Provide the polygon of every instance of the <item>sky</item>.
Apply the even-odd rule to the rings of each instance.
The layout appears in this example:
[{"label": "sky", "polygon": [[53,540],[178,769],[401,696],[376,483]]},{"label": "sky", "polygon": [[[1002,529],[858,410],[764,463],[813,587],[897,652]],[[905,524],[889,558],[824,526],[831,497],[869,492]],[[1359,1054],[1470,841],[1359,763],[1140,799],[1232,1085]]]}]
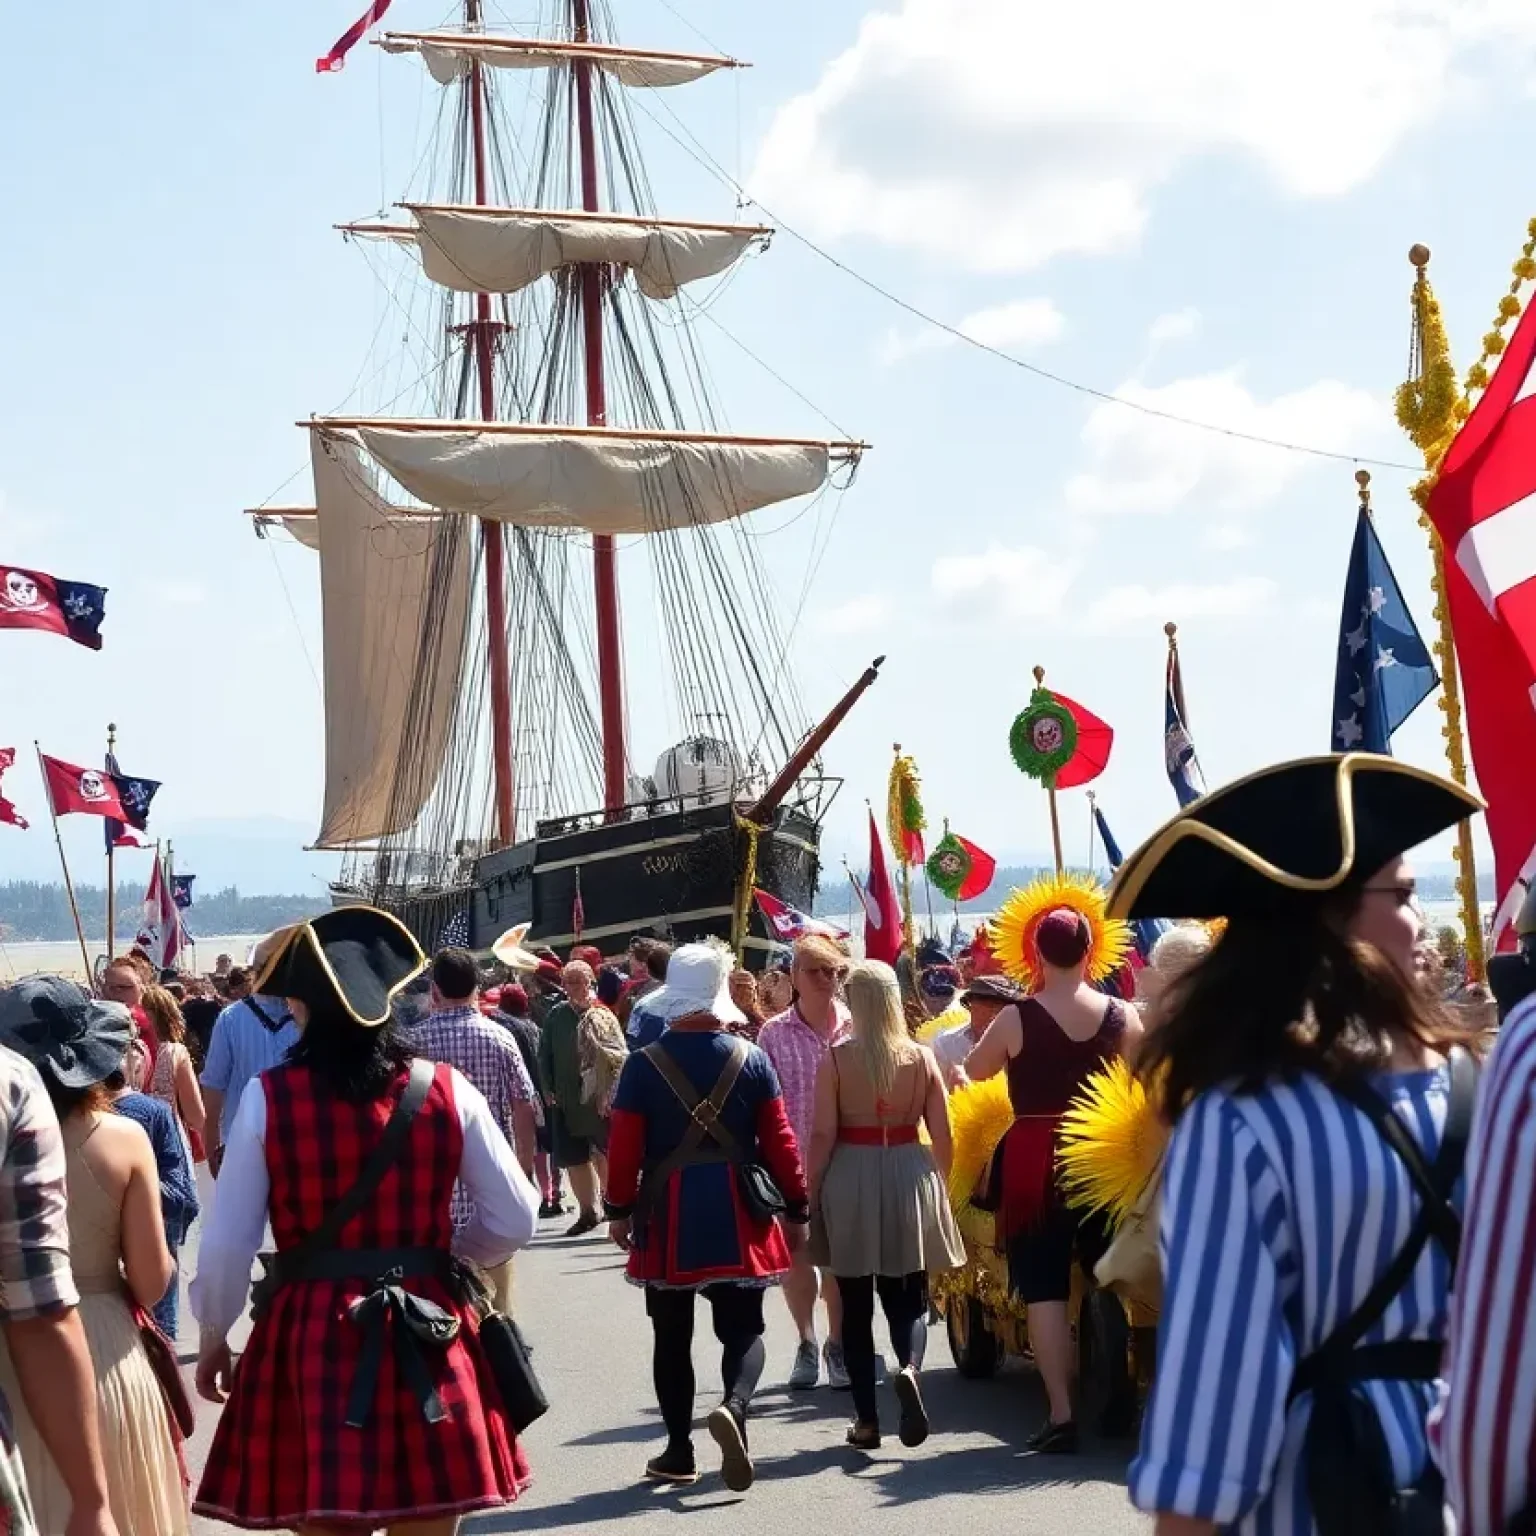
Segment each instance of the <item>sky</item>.
[{"label": "sky", "polygon": [[[1178,623],[1191,729],[1209,783],[1328,746],[1339,608],[1356,507],[1353,465],[1177,425],[1049,383],[922,320],[927,314],[1012,357],[1156,410],[1335,453],[1413,463],[1390,406],[1408,357],[1410,244],[1425,241],[1459,361],[1471,362],[1536,208],[1528,151],[1536,131],[1536,10],[1517,0],[1301,0],[1282,8],[1190,0],[1047,7],[1036,0],[794,0],[751,8],[715,0],[612,0],[622,41],[694,51],[716,47],[755,65],[641,102],[637,121],[663,213],[730,219],[738,194],[688,150],[691,134],[753,198],[740,216],[780,225],[773,247],[720,290],[699,333],[730,424],[745,431],[815,432],[834,422],[874,444],[851,488],[817,505],[811,525],[759,512],[767,575],[788,594],[814,578],[794,636],[800,691],[817,714],[879,653],[886,670],[828,748],[827,767],[847,782],[827,821],[827,863],[864,857],[863,799],[882,801],[893,742],[917,757],[930,814],[1004,857],[1043,853],[1050,838],[1043,795],[1012,767],[1006,736],[1036,667],[1115,726],[1117,745],[1096,791],[1122,844],[1136,844],[1176,807],[1161,765],[1163,622]],[[0,879],[17,838],[49,835],[30,742],[71,761],[93,762],[115,720],[125,769],[165,780],[155,820],[167,833],[249,816],[317,825],[321,783],[320,625],[314,555],[253,536],[242,508],[307,495],[305,416],[347,402],[400,321],[385,283],[330,226],[383,209],[413,183],[437,100],[417,61],[361,47],[341,75],[317,77],[312,62],[353,19],[358,0],[270,0],[259,8],[162,3],[104,10],[63,46],[42,10],[13,18],[0,128],[7,237],[0,249],[0,560],[110,587],[102,654],[33,633],[1,635],[0,743],[22,749],[5,789],[35,823],[28,835],[0,829]],[[1412,609],[1429,628],[1428,556],[1400,468],[1372,469],[1377,526]],[[1432,768],[1444,762],[1433,699],[1396,738],[1399,756]],[[394,0],[390,25],[428,28],[446,17],[446,0]],[[1068,858],[1087,854],[1087,804],[1080,792],[1063,798]],[[506,0],[489,14],[511,30],[534,21],[535,0]],[[639,759],[669,744],[649,717],[635,726]],[[95,851],[95,828],[70,827],[70,847]]]}]

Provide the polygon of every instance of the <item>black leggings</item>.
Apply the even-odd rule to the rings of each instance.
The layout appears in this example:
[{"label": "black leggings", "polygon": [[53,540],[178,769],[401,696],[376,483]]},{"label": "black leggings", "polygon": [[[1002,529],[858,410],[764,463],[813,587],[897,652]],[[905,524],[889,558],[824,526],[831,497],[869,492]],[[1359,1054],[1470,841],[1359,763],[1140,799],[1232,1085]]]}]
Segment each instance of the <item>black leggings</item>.
[{"label": "black leggings", "polygon": [[836,1277],[843,1310],[842,1344],[857,1417],[861,1423],[878,1423],[875,1380],[874,1303],[877,1292],[887,1323],[898,1368],[922,1365],[927,1337],[928,1286],[926,1273],[918,1272],[899,1277],[885,1276]]},{"label": "black leggings", "polygon": [[[695,1291],[646,1286],[646,1307],[654,1329],[653,1377],[658,1403],[671,1445],[683,1446],[690,1441],[696,1388],[692,1359]],[[711,1305],[715,1335],[722,1346],[721,1372],[724,1398],[735,1403],[744,1413],[764,1370],[764,1291],[758,1287],[722,1283],[704,1287],[702,1293]]]}]

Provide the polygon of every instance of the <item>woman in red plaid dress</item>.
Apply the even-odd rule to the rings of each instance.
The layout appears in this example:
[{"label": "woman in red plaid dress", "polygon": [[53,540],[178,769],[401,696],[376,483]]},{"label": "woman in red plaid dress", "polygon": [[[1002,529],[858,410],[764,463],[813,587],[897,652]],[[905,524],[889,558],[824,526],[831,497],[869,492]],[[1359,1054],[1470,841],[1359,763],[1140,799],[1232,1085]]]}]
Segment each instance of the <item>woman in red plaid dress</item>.
[{"label": "woman in red plaid dress", "polygon": [[[355,1184],[408,1085],[410,1062],[389,1025],[390,997],[426,964],[409,932],[383,913],[344,907],[276,936],[261,985],[286,998],[303,1035],[287,1061],[249,1084],[233,1124],[191,1301],[203,1329],[196,1383],[202,1395],[225,1406],[194,1507],[200,1513],[246,1529],[295,1529],[302,1533],[362,1533],[385,1527],[394,1536],[450,1536],[463,1513],[509,1504],[528,1481],[528,1471],[480,1347],[475,1320],[448,1271],[449,1252],[487,1267],[504,1263],[533,1233],[539,1201],[481,1097],[456,1070],[438,1064],[401,1149],[375,1191],[323,1256],[291,1256],[288,1271],[324,1260],[327,1278],[287,1278],[259,1306],[249,1345],[235,1370],[224,1338],[245,1305],[251,1266],[269,1218],[281,1264]],[[472,1223],[454,1239],[449,1208],[456,1181],[462,1181],[475,1203]],[[341,1278],[354,1251],[363,1273]]]}]

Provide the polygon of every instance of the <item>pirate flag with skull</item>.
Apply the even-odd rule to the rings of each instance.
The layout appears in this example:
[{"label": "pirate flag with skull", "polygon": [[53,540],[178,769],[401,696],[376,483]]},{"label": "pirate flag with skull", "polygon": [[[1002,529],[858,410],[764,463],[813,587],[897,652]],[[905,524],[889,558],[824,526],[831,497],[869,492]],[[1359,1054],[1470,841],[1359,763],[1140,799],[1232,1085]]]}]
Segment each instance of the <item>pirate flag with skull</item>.
[{"label": "pirate flag with skull", "polygon": [[77,813],[108,817],[142,830],[146,827],[151,800],[160,786],[159,782],[101,770],[82,768],[44,755],[41,759],[54,815]]},{"label": "pirate flag with skull", "polygon": [[31,570],[0,567],[0,629],[32,629],[58,634],[96,651],[102,648],[100,629],[104,616],[106,588],[62,579]]}]

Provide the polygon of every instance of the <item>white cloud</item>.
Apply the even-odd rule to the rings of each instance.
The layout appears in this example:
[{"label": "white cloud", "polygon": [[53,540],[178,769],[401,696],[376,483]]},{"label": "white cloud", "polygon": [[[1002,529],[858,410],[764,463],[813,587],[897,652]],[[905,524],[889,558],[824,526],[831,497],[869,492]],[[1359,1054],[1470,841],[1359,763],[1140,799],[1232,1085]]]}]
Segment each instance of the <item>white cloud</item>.
[{"label": "white cloud", "polygon": [[[1068,481],[1065,500],[1074,511],[1091,514],[1187,512],[1193,507],[1229,516],[1272,501],[1300,475],[1326,461],[1199,429],[1105,402],[1092,410],[1082,432],[1092,466]],[[1154,409],[1226,429],[1338,452],[1360,449],[1387,420],[1384,404],[1367,393],[1335,380],[1323,380],[1266,402],[1253,397],[1235,369],[1150,387],[1133,381],[1115,391],[1120,397]]]},{"label": "white cloud", "polygon": [[1148,340],[1150,347],[1157,348],[1172,342],[1190,338],[1198,333],[1201,322],[1200,312],[1194,306],[1159,316],[1153,323],[1148,332]]},{"label": "white cloud", "polygon": [[[1065,317],[1049,298],[1031,298],[1011,302],[978,311],[961,319],[955,328],[961,335],[1002,351],[1026,350],[1058,340],[1065,328]],[[914,355],[958,344],[960,338],[933,325],[916,331],[903,332],[893,328],[886,333],[878,354],[881,363],[889,365]]]},{"label": "white cloud", "polygon": [[1276,584],[1267,578],[1243,577],[1224,583],[1206,585],[1176,584],[1154,589],[1140,584],[1115,587],[1092,602],[1085,616],[1085,626],[1096,633],[1144,629],[1149,623],[1182,622],[1190,618],[1247,619],[1267,613],[1278,591]]},{"label": "white cloud", "polygon": [[883,594],[863,594],[819,611],[814,620],[815,627],[823,633],[837,635],[855,635],[874,629],[887,619],[891,611],[891,602]]},{"label": "white cloud", "polygon": [[1519,0],[1296,0],[1282,8],[1209,0],[1101,0],[1095,5],[1022,4],[1019,0],[889,0],[893,8],[866,14],[854,44],[827,65],[815,86],[781,107],[759,151],[750,188],[774,213],[824,239],[864,235],[978,271],[1024,271],[1063,253],[1098,254],[1134,245],[1147,221],[1149,194],[1193,159],[1224,154],[1255,160],[1284,195],[1338,197],[1366,181],[1406,135],[1441,112],[1470,50],[1484,48],[1518,64],[1536,40],[1536,8]]},{"label": "white cloud", "polygon": [[1078,569],[1075,562],[1058,558],[1035,546],[1005,547],[993,543],[984,553],[940,557],[932,566],[931,583],[940,608],[952,617],[976,619],[999,613],[1011,617],[1049,618],[1059,613]]}]

